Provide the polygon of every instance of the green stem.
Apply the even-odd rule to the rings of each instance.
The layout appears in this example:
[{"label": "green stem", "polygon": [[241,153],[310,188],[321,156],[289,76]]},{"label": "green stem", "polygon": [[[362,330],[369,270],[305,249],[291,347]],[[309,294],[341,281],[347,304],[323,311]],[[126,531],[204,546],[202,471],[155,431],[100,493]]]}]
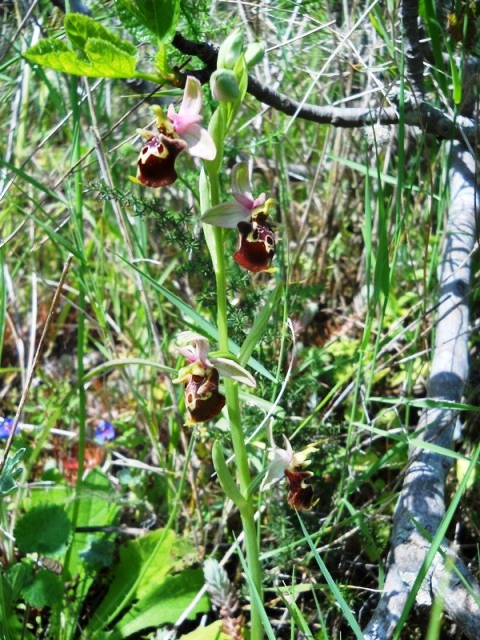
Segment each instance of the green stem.
[{"label": "green stem", "polygon": [[[249,489],[251,482],[246,444],[243,432],[238,390],[238,383],[230,379],[225,379],[224,383],[227,408],[234,455],[240,492],[243,499],[236,505],[239,509],[241,516],[245,543],[247,562],[253,588],[257,592],[260,602],[263,602],[262,591],[262,577],[257,532],[251,495]],[[214,245],[212,259],[215,271],[217,294],[217,311],[218,345],[221,351],[229,352],[227,312],[227,291],[224,246],[224,232],[222,228],[213,227],[213,233]],[[263,636],[263,627],[257,598],[252,592],[250,596],[251,612],[251,640],[261,640]],[[209,189],[209,206],[213,206],[219,203],[219,180],[217,171],[208,171],[206,175]]]}]

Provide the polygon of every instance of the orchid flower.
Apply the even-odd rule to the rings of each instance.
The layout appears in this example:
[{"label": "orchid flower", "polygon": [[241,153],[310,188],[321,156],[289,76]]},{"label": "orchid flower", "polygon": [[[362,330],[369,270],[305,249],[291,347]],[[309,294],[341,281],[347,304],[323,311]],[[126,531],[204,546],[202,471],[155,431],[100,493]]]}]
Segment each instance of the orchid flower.
[{"label": "orchid flower", "polygon": [[146,186],[155,187],[166,186],[173,183],[177,177],[174,165],[177,155],[186,149],[191,156],[198,157],[207,160],[213,160],[216,155],[215,143],[207,130],[198,124],[203,119],[200,114],[202,103],[202,92],[200,82],[192,76],[188,76],[181,105],[178,114],[170,103],[166,117],[160,107],[153,107],[157,117],[156,123],[158,130],[158,134],[145,130],[137,130],[146,141],[139,155],[136,181]]},{"label": "orchid flower", "polygon": [[270,462],[267,469],[267,472],[262,482],[261,489],[263,490],[268,488],[284,477],[286,478],[289,486],[289,491],[287,501],[290,506],[298,510],[309,510],[317,503],[313,499],[313,489],[308,480],[313,476],[312,472],[306,471],[301,469],[309,464],[308,456],[317,450],[313,445],[307,446],[303,451],[295,453],[288,439],[284,436],[285,450],[279,447],[274,443],[272,432],[270,429],[270,437],[271,445],[269,449],[269,454]]},{"label": "orchid flower", "polygon": [[232,193],[234,201],[219,204],[207,210],[201,218],[204,223],[227,228],[237,228],[240,233],[240,246],[233,256],[235,261],[241,266],[253,272],[269,270],[275,251],[275,237],[272,226],[268,220],[269,210],[275,204],[273,199],[266,199],[265,193],[261,193],[257,198],[253,197],[247,163],[237,163],[232,170]]},{"label": "orchid flower", "polygon": [[188,416],[186,425],[203,422],[219,415],[225,404],[225,398],[219,391],[219,375],[227,377],[252,387],[256,386],[254,378],[241,366],[229,358],[209,356],[209,343],[207,339],[195,332],[185,331],[178,335],[176,351],[187,359],[188,364],[180,369],[174,383],[185,382],[185,400]]}]

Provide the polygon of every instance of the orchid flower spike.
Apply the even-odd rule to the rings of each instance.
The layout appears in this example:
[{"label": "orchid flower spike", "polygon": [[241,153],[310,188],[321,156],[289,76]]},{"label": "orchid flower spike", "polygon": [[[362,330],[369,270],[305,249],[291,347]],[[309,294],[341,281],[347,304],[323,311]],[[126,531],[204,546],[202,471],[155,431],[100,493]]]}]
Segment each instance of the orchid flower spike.
[{"label": "orchid flower spike", "polygon": [[274,442],[272,432],[270,427],[270,437],[271,445],[269,449],[269,456],[270,462],[261,486],[262,490],[269,488],[278,481],[284,477],[286,478],[289,486],[289,491],[287,501],[290,506],[298,510],[309,510],[318,502],[313,499],[313,489],[309,481],[313,475],[311,472],[300,469],[309,464],[308,456],[316,451],[315,447],[311,445],[307,446],[303,451],[295,453],[289,441],[284,434],[283,438],[285,445],[284,449],[277,446]]},{"label": "orchid flower spike", "polygon": [[229,358],[209,356],[209,341],[198,333],[186,331],[178,334],[176,351],[187,359],[188,364],[180,369],[177,378],[172,382],[185,384],[185,402],[187,410],[187,425],[203,422],[219,415],[225,404],[225,398],[219,391],[219,375],[225,376],[252,387],[256,386],[255,379],[241,366]]},{"label": "orchid flower spike", "polygon": [[173,183],[177,177],[174,165],[177,156],[186,149],[191,156],[199,157],[206,160],[213,160],[216,155],[215,143],[207,130],[198,124],[202,119],[200,113],[202,105],[202,91],[200,83],[196,78],[188,75],[181,105],[177,114],[174,107],[170,103],[166,117],[160,107],[154,107],[157,118],[156,125],[159,133],[154,133],[144,130],[137,131],[146,141],[139,155],[136,182],[149,187],[162,187]]},{"label": "orchid flower spike", "polygon": [[266,199],[265,193],[260,194],[256,199],[252,194],[252,190],[247,163],[237,163],[232,170],[232,193],[234,201],[219,204],[207,210],[201,218],[204,223],[227,228],[237,228],[240,233],[240,247],[234,254],[234,260],[241,266],[253,272],[257,272],[269,270],[275,251],[275,235],[271,224],[268,219],[270,209],[276,202],[272,199]]}]

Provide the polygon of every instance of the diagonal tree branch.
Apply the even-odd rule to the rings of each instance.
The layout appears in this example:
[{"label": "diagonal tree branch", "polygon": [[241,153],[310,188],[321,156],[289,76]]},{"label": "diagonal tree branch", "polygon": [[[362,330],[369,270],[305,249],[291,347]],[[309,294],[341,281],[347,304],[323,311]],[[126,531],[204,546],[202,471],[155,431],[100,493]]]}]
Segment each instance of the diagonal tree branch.
[{"label": "diagonal tree branch", "polygon": [[[443,139],[467,140],[474,146],[480,134],[479,128],[475,120],[467,117],[450,115],[427,103],[410,100],[403,107],[403,114],[394,106],[381,105],[367,108],[323,106],[318,106],[300,102],[292,99],[263,85],[250,76],[248,82],[248,92],[263,103],[283,113],[320,124],[329,124],[336,127],[353,128],[376,124],[391,125],[398,124],[402,116],[406,124],[420,127],[426,131]],[[177,32],[171,43],[182,53],[197,57],[206,65],[204,69],[188,72],[194,75],[203,83],[207,82],[216,65],[218,47],[209,43],[195,43]]]},{"label": "diagonal tree branch", "polygon": [[[476,233],[476,209],[478,201],[475,179],[475,159],[462,144],[455,142],[452,146],[452,161],[449,175],[450,185],[450,205],[445,239],[439,273],[440,292],[435,344],[431,372],[428,385],[428,397],[436,400],[460,402],[468,374],[468,291],[470,279],[470,264]],[[434,537],[445,514],[445,481],[450,465],[450,458],[430,449],[415,446],[409,453],[409,463],[395,512],[390,565],[381,599],[364,635],[366,640],[385,640],[390,638],[400,617],[410,591],[430,548],[430,539]],[[476,639],[480,628],[480,588],[458,556],[453,559],[459,573],[465,577],[477,599],[475,599],[447,564],[448,541],[444,540],[441,546],[443,553],[437,553],[417,594],[416,603],[430,605],[433,595],[441,595],[447,612],[457,623],[467,638]],[[448,407],[423,410],[419,423],[422,433],[421,438],[427,443],[446,449],[451,449],[457,413]]]}]

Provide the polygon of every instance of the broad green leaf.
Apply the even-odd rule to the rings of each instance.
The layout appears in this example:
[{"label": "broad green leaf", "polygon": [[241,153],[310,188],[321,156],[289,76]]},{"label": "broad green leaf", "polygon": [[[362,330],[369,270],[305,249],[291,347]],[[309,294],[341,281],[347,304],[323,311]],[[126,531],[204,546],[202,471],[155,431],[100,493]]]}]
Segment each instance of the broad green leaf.
[{"label": "broad green leaf", "polygon": [[113,44],[101,39],[91,38],[86,45],[85,51],[91,62],[92,66],[97,72],[98,77],[125,78],[129,78],[135,76],[136,57],[127,53]]},{"label": "broad green leaf", "polygon": [[71,526],[70,522],[62,507],[55,505],[42,505],[31,509],[19,519],[15,527],[14,532],[18,548],[23,552],[36,552],[43,555],[48,555],[57,552],[66,544],[70,534]]},{"label": "broad green leaf", "polygon": [[[114,491],[106,475],[98,468],[94,468],[87,476],[82,484],[82,490],[76,499],[78,512],[77,517],[77,526],[108,526],[116,523],[120,508]],[[105,536],[101,533],[94,535],[87,533],[80,533],[76,532],[73,537],[72,546],[73,550],[70,561],[69,570],[72,576],[82,573],[85,564],[89,564],[90,557],[86,558],[83,554],[87,553],[89,549],[95,548],[97,544],[106,543]],[[67,512],[73,514],[74,503],[72,501]]]},{"label": "broad green leaf", "polygon": [[82,14],[74,13],[66,15],[64,23],[66,34],[70,41],[77,47],[85,52],[88,41],[92,39],[110,43],[129,56],[136,56],[136,47],[128,41],[123,40],[111,31],[95,20]]},{"label": "broad green leaf", "polygon": [[35,577],[32,583],[22,589],[22,594],[28,604],[33,607],[38,608],[42,608],[48,606],[52,606],[62,598],[64,591],[64,586],[61,578],[50,571],[45,569],[40,571]]},{"label": "broad green leaf", "polygon": [[[176,575],[166,577],[163,581],[159,581],[145,598],[138,600],[130,610],[114,628],[109,640],[120,640],[149,627],[155,627],[169,623],[174,623],[190,604],[204,584],[203,574],[200,569],[187,569]],[[192,619],[199,613],[209,610],[209,603],[206,595],[191,610],[188,618]]]},{"label": "broad green leaf", "polygon": [[[178,588],[189,592],[188,598],[192,599],[198,589],[193,594],[180,578],[182,569],[186,562],[191,561],[195,550],[184,541],[177,538],[172,531],[158,530],[130,542],[120,549],[120,560],[114,571],[114,578],[106,595],[95,613],[85,633],[89,637],[104,627],[112,617],[116,617],[124,607],[135,599],[134,616],[144,616],[151,621],[148,611],[153,608],[157,620],[161,620],[161,615],[165,615],[165,611],[169,612],[172,605],[168,597],[177,597],[172,583],[165,587],[165,582],[173,579],[170,573],[177,572]],[[128,613],[117,625],[117,631],[124,625],[136,624]],[[163,605],[163,597],[169,601]],[[126,634],[111,637],[126,637]],[[156,626],[163,622],[155,622]]]},{"label": "broad green leaf", "polygon": [[137,42],[149,42],[153,44],[158,43],[158,39],[152,31],[145,26],[134,14],[130,6],[132,4],[131,0],[116,0],[115,5],[115,10],[119,19],[124,27],[128,30]]},{"label": "broad green leaf", "polygon": [[166,39],[172,34],[176,27],[180,14],[180,0],[116,0],[123,10],[123,16],[130,14],[130,26],[135,19],[138,24],[146,28],[162,41]]},{"label": "broad green leaf", "polygon": [[89,77],[122,78],[129,78],[135,76],[136,57],[109,41],[98,38],[90,38],[85,45],[85,52],[89,57],[82,56],[71,50],[65,42],[51,37],[40,42],[26,51],[24,57],[30,61],[64,73]]},{"label": "broad green leaf", "polygon": [[192,632],[180,636],[180,640],[228,640],[232,637],[222,632],[223,620],[218,620],[204,627],[198,627]]}]

